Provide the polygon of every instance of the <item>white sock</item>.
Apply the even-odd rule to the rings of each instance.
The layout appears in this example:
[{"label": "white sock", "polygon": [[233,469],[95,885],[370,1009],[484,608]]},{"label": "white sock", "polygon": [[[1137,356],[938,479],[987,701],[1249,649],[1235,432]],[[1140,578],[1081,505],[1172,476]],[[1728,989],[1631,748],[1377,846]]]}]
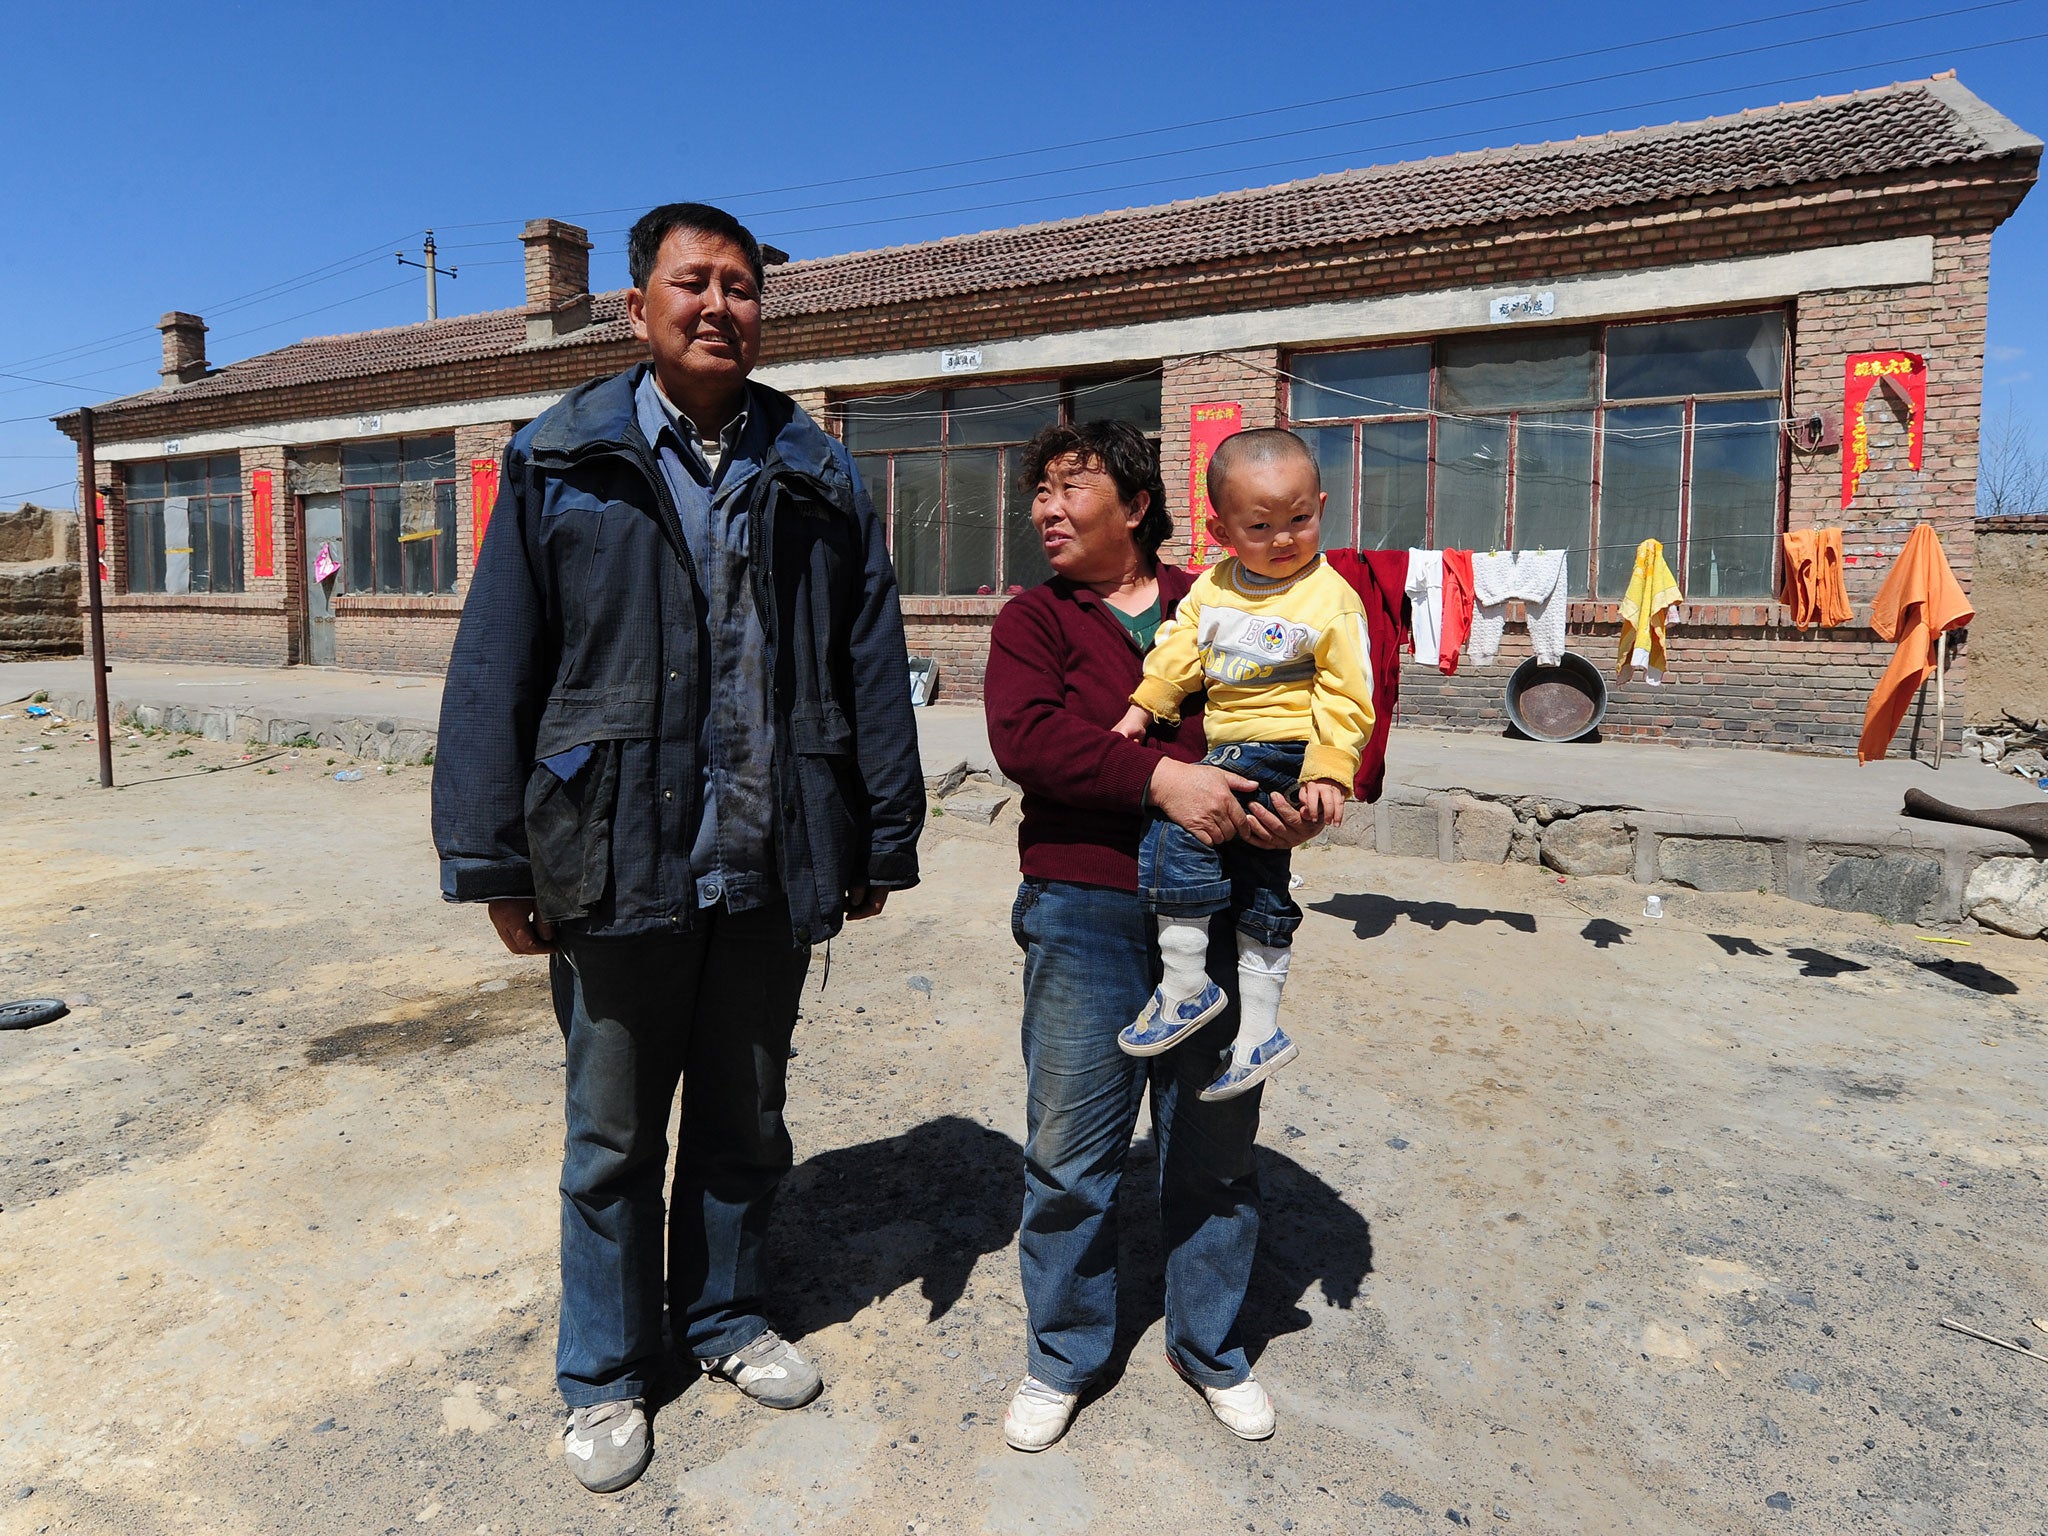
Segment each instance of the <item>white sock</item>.
[{"label": "white sock", "polygon": [[1209,943],[1208,920],[1161,917],[1157,920],[1163,974],[1160,989],[1170,1003],[1179,1003],[1197,997],[1210,982],[1205,965]]},{"label": "white sock", "polygon": [[1278,1031],[1278,1014],[1292,949],[1260,943],[1240,933],[1238,937],[1240,1025],[1233,1047],[1235,1058],[1241,1062],[1247,1059],[1253,1049]]}]

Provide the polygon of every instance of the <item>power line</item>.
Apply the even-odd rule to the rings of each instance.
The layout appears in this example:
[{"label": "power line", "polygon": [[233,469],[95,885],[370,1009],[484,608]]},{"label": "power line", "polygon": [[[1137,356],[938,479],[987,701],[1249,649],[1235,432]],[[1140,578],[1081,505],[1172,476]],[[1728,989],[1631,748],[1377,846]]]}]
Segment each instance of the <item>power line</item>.
[{"label": "power line", "polygon": [[[1830,37],[1783,40],[1704,56],[1671,60],[1617,71],[1451,101],[1433,103],[1375,115],[1054,168],[906,190],[842,198],[750,212],[748,218],[766,219],[788,214],[920,197],[1198,154],[1513,100],[1556,92],[1831,42]],[[1867,33],[1947,20],[1984,11],[2009,8],[2023,0],[1986,0],[1980,4],[1877,23],[1863,29]]]},{"label": "power line", "polygon": [[1335,159],[1351,159],[1463,137],[1505,133],[1591,116],[1637,111],[1689,101],[1834,77],[1857,71],[1888,68],[2043,40],[2048,31],[2001,39],[1735,85],[1728,85],[1601,108],[1380,144],[1346,152],[1297,157],[1139,181],[1046,193],[1034,197],[883,216],[873,219],[771,231],[779,239],[901,222],[914,218],[942,218],[1028,206],[1057,198],[1094,197],[1200,179],[1243,175]]},{"label": "power line", "polygon": [[[716,201],[737,201],[969,167],[1278,115],[1561,64],[1859,7],[1873,0],[1835,0],[1829,3],[1733,22],[1606,46],[1272,107],[1069,141],[882,172],[874,172],[756,190],[715,194]],[[439,226],[452,229],[495,227],[522,222],[515,218]],[[585,210],[582,218],[645,211],[636,206]]]}]

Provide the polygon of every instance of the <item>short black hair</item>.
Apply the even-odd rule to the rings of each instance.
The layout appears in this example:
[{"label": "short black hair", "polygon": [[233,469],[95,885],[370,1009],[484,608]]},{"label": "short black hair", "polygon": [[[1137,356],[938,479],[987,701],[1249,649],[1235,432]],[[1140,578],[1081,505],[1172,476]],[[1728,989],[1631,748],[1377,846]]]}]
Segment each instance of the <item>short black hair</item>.
[{"label": "short black hair", "polygon": [[1027,443],[1022,456],[1020,487],[1028,494],[1034,491],[1050,463],[1073,454],[1085,464],[1098,465],[1115,483],[1119,500],[1128,505],[1142,492],[1149,494],[1148,506],[1133,532],[1134,541],[1151,557],[1172,533],[1172,519],[1166,505],[1157,449],[1135,426],[1123,421],[1101,420],[1083,423],[1059,424],[1043,428]]},{"label": "short black hair", "polygon": [[761,246],[752,232],[733,215],[715,206],[692,202],[675,202],[658,206],[640,217],[632,227],[628,237],[629,270],[633,287],[646,290],[662,245],[671,232],[682,229],[729,241],[743,253],[758,285],[764,284],[764,264]]},{"label": "short black hair", "polygon": [[1241,431],[1226,438],[1215,449],[1207,468],[1207,486],[1210,505],[1219,509],[1223,486],[1230,469],[1241,461],[1268,464],[1292,457],[1305,464],[1314,480],[1317,492],[1321,490],[1320,469],[1314,454],[1299,436],[1283,428],[1255,428]]}]

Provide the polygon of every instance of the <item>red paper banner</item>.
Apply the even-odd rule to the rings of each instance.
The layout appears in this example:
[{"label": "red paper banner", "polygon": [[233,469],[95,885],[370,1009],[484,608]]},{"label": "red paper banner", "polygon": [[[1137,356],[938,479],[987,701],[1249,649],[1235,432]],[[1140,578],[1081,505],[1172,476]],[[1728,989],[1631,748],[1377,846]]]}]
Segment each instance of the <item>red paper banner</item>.
[{"label": "red paper banner", "polygon": [[1191,477],[1189,501],[1189,566],[1200,569],[1213,559],[1206,521],[1214,511],[1208,497],[1207,478],[1210,461],[1217,445],[1242,428],[1243,410],[1241,403],[1232,401],[1196,404],[1191,407]]},{"label": "red paper banner", "polygon": [[275,573],[274,540],[274,471],[258,470],[251,473],[251,499],[253,550],[253,575],[258,578],[272,577]]},{"label": "red paper banner", "polygon": [[1922,465],[1926,395],[1926,364],[1922,355],[1906,352],[1850,353],[1845,362],[1844,420],[1848,433],[1842,456],[1841,508],[1847,509],[1853,501],[1861,476],[1869,467],[1868,437],[1863,408],[1872,389],[1882,384],[1896,391],[1908,407],[1908,466],[1917,471]]},{"label": "red paper banner", "polygon": [[95,493],[94,539],[96,555],[100,565],[103,583],[111,580],[111,574],[106,555],[106,498],[103,494]]},{"label": "red paper banner", "polygon": [[472,497],[473,565],[480,556],[490,518],[499,489],[500,465],[496,458],[472,458],[470,469]]}]

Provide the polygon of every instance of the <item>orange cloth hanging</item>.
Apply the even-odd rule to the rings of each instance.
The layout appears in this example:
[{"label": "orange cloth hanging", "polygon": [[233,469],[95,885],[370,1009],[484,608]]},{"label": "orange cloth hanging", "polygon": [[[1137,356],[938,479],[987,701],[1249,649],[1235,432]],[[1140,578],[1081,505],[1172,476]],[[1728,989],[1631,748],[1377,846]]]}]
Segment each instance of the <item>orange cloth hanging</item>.
[{"label": "orange cloth hanging", "polygon": [[1782,537],[1784,559],[1779,601],[1789,607],[1794,625],[1802,631],[1817,624],[1831,628],[1848,623],[1854,617],[1844,584],[1841,530],[1828,528],[1787,531]]},{"label": "orange cloth hanging", "polygon": [[1445,675],[1456,675],[1460,653],[1469,638],[1474,610],[1472,550],[1444,550],[1443,555],[1443,612],[1439,669]]},{"label": "orange cloth hanging", "polygon": [[1882,639],[1899,641],[1895,655],[1869,701],[1858,751],[1859,764],[1883,758],[1913,698],[1936,665],[1936,640],[1941,634],[1967,624],[1975,614],[1947,562],[1932,527],[1924,523],[1914,528],[1878,593],[1871,612],[1871,627]]}]

